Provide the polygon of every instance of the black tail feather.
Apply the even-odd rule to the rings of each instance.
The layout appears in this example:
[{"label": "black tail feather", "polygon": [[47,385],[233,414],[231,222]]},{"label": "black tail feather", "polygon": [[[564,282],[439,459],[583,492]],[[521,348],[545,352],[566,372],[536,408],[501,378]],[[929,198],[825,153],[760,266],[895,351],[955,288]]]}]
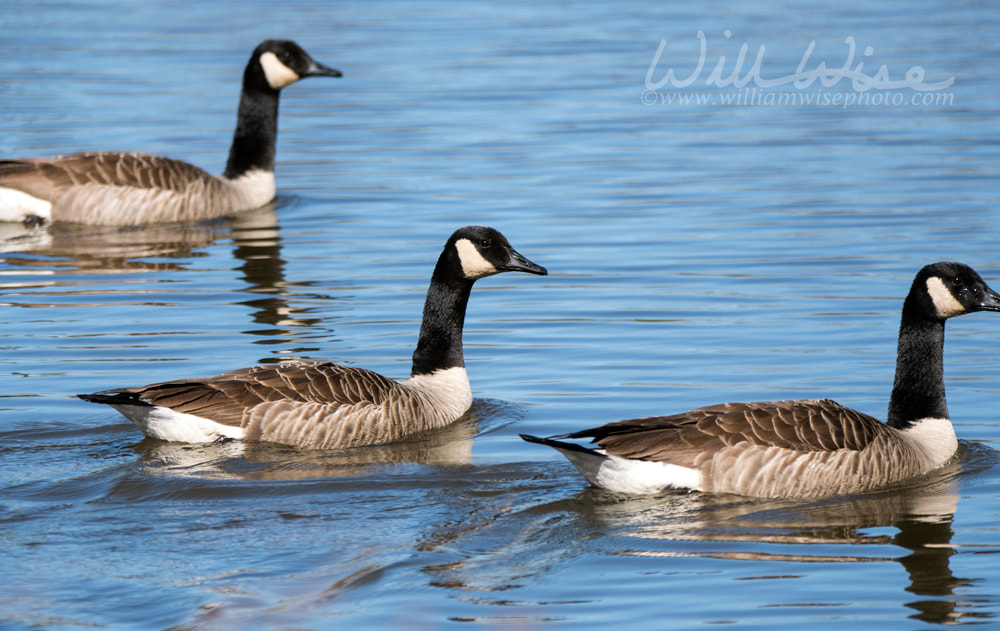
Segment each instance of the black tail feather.
[{"label": "black tail feather", "polygon": [[568,434],[560,435],[550,438],[545,438],[522,434],[518,435],[527,442],[545,445],[563,451],[573,451],[595,455],[601,455],[592,449],[573,443],[558,441],[553,438],[569,438],[574,436]]},{"label": "black tail feather", "polygon": [[152,405],[140,399],[138,393],[125,393],[113,391],[105,391],[101,392],[88,394],[77,394],[76,397],[89,402],[111,405],[126,405],[145,406],[152,407]]}]

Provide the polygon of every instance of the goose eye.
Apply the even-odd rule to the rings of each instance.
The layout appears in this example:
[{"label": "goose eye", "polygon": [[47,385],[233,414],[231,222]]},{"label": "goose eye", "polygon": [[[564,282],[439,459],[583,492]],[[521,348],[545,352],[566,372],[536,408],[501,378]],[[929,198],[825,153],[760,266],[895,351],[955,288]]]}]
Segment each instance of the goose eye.
[{"label": "goose eye", "polygon": [[482,239],[480,242],[480,246],[485,249],[489,249],[492,245],[492,243],[491,239]]}]

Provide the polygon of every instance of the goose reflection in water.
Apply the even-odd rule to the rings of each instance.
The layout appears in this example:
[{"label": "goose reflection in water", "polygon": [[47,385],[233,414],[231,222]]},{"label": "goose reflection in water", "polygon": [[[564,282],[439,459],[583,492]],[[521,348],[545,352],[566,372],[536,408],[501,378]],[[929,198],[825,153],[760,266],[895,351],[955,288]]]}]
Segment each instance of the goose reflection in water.
[{"label": "goose reflection in water", "polygon": [[[198,222],[185,222],[123,227],[76,224],[58,224],[28,227],[21,224],[0,222],[0,253],[25,253],[62,261],[65,270],[98,271],[110,274],[121,272],[177,270],[184,268],[172,261],[193,256],[205,256],[197,251],[229,238],[276,242],[278,236],[277,209],[280,202],[272,202],[253,211],[232,217]],[[33,261],[10,256],[6,262],[15,267],[31,267]],[[154,262],[141,260],[150,258],[166,259]]]},{"label": "goose reflection in water", "polygon": [[[749,501],[743,498],[694,496],[698,506],[684,517],[673,512],[669,504],[633,502],[596,504],[595,515],[623,535],[652,542],[656,540],[731,543],[732,549],[712,552],[685,549],[657,550],[653,545],[619,551],[623,555],[661,557],[691,556],[732,560],[843,563],[880,563],[899,561],[911,579],[907,591],[924,598],[905,604],[917,612],[910,617],[932,623],[954,623],[963,617],[977,617],[975,599],[956,596],[956,589],[972,584],[974,580],[955,577],[950,568],[950,558],[957,552],[952,542],[954,517],[959,501],[961,479],[993,465],[1000,459],[993,449],[973,443],[962,443],[958,458],[946,467],[906,485],[876,493],[827,499],[805,504],[792,501]],[[745,548],[743,543],[755,543],[804,546],[799,554],[777,553]],[[872,556],[855,546],[897,546],[909,552],[903,556]],[[896,534],[867,534],[866,529],[896,528]]]},{"label": "goose reflection in water", "polygon": [[[539,481],[547,476],[522,470],[519,481],[508,481],[511,493],[495,499],[493,510],[470,510],[467,522],[441,527],[423,539],[422,547],[429,550],[448,550],[459,559],[426,567],[434,585],[484,593],[480,604],[495,604],[489,593],[518,588],[574,563],[577,558],[597,556],[663,559],[663,571],[686,573],[693,569],[670,564],[670,559],[722,559],[747,562],[756,574],[764,564],[813,563],[881,564],[898,562],[910,576],[906,591],[918,597],[904,605],[916,611],[909,617],[931,623],[954,623],[990,615],[979,610],[990,604],[957,592],[979,580],[954,576],[949,563],[957,550],[952,541],[954,515],[959,502],[962,483],[1000,462],[1000,455],[988,447],[974,443],[962,443],[957,461],[908,484],[879,492],[809,501],[756,499],[737,496],[676,492],[653,496],[625,496],[590,487],[555,502],[532,504],[530,497],[550,497],[560,480]],[[799,606],[803,603],[781,601],[783,592],[798,598],[802,590],[767,591],[772,607]],[[778,575],[742,576],[735,580],[785,580],[799,577],[785,574],[787,567]],[[836,608],[845,603],[804,603]],[[623,542],[619,549],[608,549],[608,542]],[[901,556],[892,552],[895,547],[906,551]]]},{"label": "goose reflection in water", "polygon": [[[242,332],[263,339],[260,343],[286,345],[295,343],[308,329],[321,323],[323,319],[307,315],[311,308],[295,306],[294,288],[308,286],[309,282],[290,282],[286,278],[277,213],[281,200],[237,216],[195,223],[173,223],[126,227],[56,224],[33,227],[0,222],[0,260],[14,268],[37,271],[30,284],[21,283],[24,289],[44,291],[59,298],[53,304],[75,295],[141,295],[140,301],[153,305],[156,295],[170,293],[166,286],[159,291],[157,277],[140,278],[131,275],[153,273],[187,271],[192,259],[207,257],[206,249],[230,241],[238,277],[246,286],[237,290],[251,295],[247,299],[234,302],[249,307],[252,323],[261,325]],[[259,359],[261,363],[288,361],[299,357],[286,352],[279,357],[270,356]],[[291,352],[304,353],[313,349],[297,347]],[[164,275],[162,282],[173,281],[176,277]]]}]

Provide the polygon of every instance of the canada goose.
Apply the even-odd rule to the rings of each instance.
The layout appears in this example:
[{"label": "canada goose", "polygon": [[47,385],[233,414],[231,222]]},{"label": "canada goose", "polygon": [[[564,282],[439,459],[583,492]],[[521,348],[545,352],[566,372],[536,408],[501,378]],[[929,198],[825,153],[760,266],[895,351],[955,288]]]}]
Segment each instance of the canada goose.
[{"label": "canada goose", "polygon": [[27,159],[0,161],[0,221],[24,221],[30,223],[59,221],[106,225],[135,225],[160,222],[199,220],[228,215],[262,206],[275,197],[274,167],[279,95],[281,89],[305,77],[318,76],[340,77],[341,73],[316,62],[295,42],[284,40],[265,40],[255,49],[245,69],[235,132],[225,172],[220,176],[214,176],[188,163],[164,157],[134,153],[102,152],[81,153],[49,159]]},{"label": "canada goose", "polygon": [[[945,319],[977,311],[1000,311],[1000,298],[973,269],[963,264],[941,262],[926,266],[918,273],[903,304],[895,379],[886,423],[827,399],[721,404],[674,415],[626,420],[551,438],[522,435],[525,441],[551,446],[567,457],[592,485],[623,493],[655,493],[670,488],[765,497],[812,497],[868,491],[932,471],[946,463],[957,451],[957,441],[946,404],[942,361]],[[555,440],[591,438],[597,449]]]},{"label": "canada goose", "polygon": [[322,362],[263,365],[205,378],[187,379],[144,386],[77,395],[87,401],[109,404],[139,426],[148,436],[176,442],[201,443],[226,438],[287,444],[311,448],[333,449],[388,443],[413,433],[441,427],[460,418],[472,405],[472,394],[464,364],[462,334],[466,305],[475,280],[501,272],[516,271],[545,275],[547,270],[518,254],[501,233],[489,227],[460,228],[449,238],[433,272],[424,307],[423,319],[409,380],[398,382],[365,369]]}]

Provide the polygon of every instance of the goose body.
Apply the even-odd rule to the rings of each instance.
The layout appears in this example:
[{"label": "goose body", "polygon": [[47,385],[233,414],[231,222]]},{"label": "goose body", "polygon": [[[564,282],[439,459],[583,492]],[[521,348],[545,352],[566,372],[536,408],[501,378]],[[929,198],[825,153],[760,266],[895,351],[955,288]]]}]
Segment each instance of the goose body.
[{"label": "goose body", "polygon": [[340,77],[341,73],[316,62],[296,43],[285,40],[266,40],[255,49],[244,72],[237,124],[225,173],[216,176],[185,162],[164,157],[137,153],[101,152],[82,153],[52,158],[34,158],[0,161],[0,221],[46,222],[55,221],[105,225],[133,225],[162,222],[199,220],[229,215],[260,207],[275,197],[274,164],[280,89],[300,79],[312,76]]},{"label": "goose body", "polygon": [[[889,486],[937,469],[952,459],[959,445],[946,406],[942,363],[945,319],[976,311],[1000,311],[1000,298],[970,267],[956,263],[937,263],[924,267],[917,275],[904,302],[899,337],[896,373],[887,423],[829,400],[802,400],[720,404],[678,414],[627,420],[549,438],[521,435],[524,440],[553,447],[562,453],[593,486],[624,493],[645,494],[674,489],[764,497],[815,497],[868,491]],[[596,448],[569,441],[589,438]]]},{"label": "goose body", "polygon": [[472,393],[464,365],[462,334],[466,305],[476,279],[507,271],[519,271],[543,275],[548,272],[517,253],[502,234],[492,228],[468,227],[456,231],[449,239],[435,267],[425,303],[421,329],[409,379],[400,382],[365,369],[323,362],[262,365],[205,378],[178,380],[135,388],[125,388],[77,396],[87,401],[109,404],[140,427],[149,436],[171,441],[201,443],[226,438],[279,443],[311,448],[335,449],[392,442],[413,433],[442,427],[460,418],[472,405]]}]

